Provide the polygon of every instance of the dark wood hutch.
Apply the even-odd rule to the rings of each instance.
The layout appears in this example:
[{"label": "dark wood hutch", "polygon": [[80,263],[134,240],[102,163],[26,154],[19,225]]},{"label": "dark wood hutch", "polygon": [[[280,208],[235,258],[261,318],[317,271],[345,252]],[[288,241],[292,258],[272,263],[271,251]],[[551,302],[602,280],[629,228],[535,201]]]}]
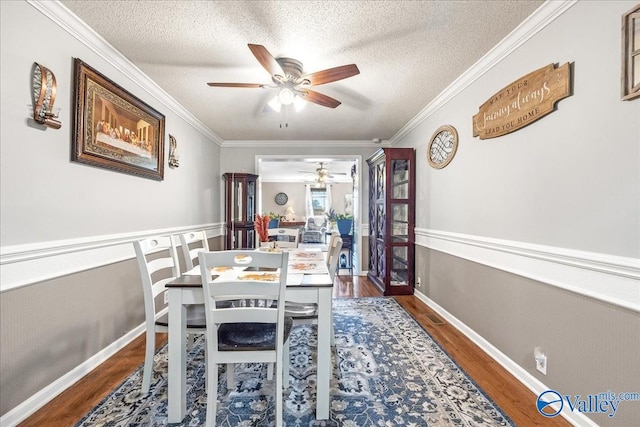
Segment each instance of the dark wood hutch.
[{"label": "dark wood hutch", "polygon": [[225,181],[225,210],[226,232],[225,249],[252,248],[256,248],[256,234],[254,228],[254,221],[256,212],[257,190],[257,183],[258,175],[243,173],[224,173],[223,177]]},{"label": "dark wood hutch", "polygon": [[415,150],[411,148],[381,148],[368,159],[369,169],[369,244],[370,254],[368,270],[368,277],[386,296],[414,294],[415,233]]}]

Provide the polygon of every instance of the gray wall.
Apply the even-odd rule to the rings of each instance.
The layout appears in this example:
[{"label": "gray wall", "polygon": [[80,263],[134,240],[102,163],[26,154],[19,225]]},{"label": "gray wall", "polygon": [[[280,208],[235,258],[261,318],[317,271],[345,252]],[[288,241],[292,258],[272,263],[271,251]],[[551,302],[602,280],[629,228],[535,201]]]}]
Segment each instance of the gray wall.
[{"label": "gray wall", "polygon": [[[640,280],[640,100],[620,101],[620,16],[638,3],[634,1],[580,1],[551,22],[537,25],[533,30],[542,30],[507,55],[497,65],[454,94],[397,141],[398,145],[417,148],[417,277],[421,277],[418,293],[426,300],[500,351],[535,381],[568,395],[639,391]],[[556,111],[529,126],[499,138],[484,140],[472,137],[472,117],[490,96],[525,74],[551,63],[562,64],[574,62],[573,95],[559,102]],[[453,161],[443,170],[431,169],[425,161],[427,142],[435,130],[446,123],[455,126],[459,134],[459,148]],[[591,419],[604,426],[635,425],[640,417],[640,402],[623,402],[614,418],[590,414]],[[541,345],[549,359],[546,377],[535,370],[533,348]]]},{"label": "gray wall", "polygon": [[[280,215],[284,215],[287,207],[291,205],[296,213],[295,217],[297,221],[305,221],[305,184],[301,183],[283,182],[262,182],[262,211],[267,213],[272,211]],[[345,203],[345,195],[352,193],[352,183],[332,183],[332,205],[337,213],[344,213]],[[282,206],[275,204],[275,195],[281,191],[287,194],[289,199],[288,203]]]},{"label": "gray wall", "polygon": [[[490,343],[535,379],[564,393],[636,392],[640,373],[637,344],[640,291],[637,278],[640,249],[640,100],[620,102],[620,18],[636,1],[580,1],[554,20],[537,25],[538,32],[448,98],[393,142],[417,149],[417,277],[421,277],[420,294]],[[218,246],[221,229],[221,174],[228,171],[255,172],[255,155],[361,155],[365,160],[377,146],[219,147],[217,137],[201,127],[112,55],[89,47],[26,2],[0,2],[1,83],[0,214],[2,249],[2,292],[0,296],[0,412],[2,416],[142,323],[142,298],[130,242],[146,233],[207,228]],[[177,169],[165,168],[165,181],[157,182],[70,162],[72,57],[81,58],[167,116],[166,130],[177,138],[181,166]],[[574,95],[560,102],[556,112],[523,129],[496,139],[482,141],[471,136],[471,118],[488,97],[516,79],[546,64],[574,62]],[[35,60],[56,72],[63,129],[43,130],[30,124],[31,107],[30,70]],[[454,161],[443,170],[432,170],[425,161],[427,141],[442,123],[457,127],[461,143]],[[640,416],[638,402],[623,402],[615,418],[592,417],[603,425],[632,425]],[[547,376],[540,376],[533,367],[532,351],[541,344],[550,358]],[[365,178],[359,191],[366,201],[368,190]],[[367,231],[366,218],[361,218],[361,231]],[[42,33],[52,43],[42,44]]]},{"label": "gray wall", "polygon": [[[179,106],[163,98],[150,81],[140,78],[123,57],[103,55],[105,51],[85,45],[81,28],[79,38],[74,37],[26,1],[0,2],[1,84],[0,215],[2,250],[2,285],[0,297],[0,416],[6,413],[93,357],[142,324],[144,312],[140,280],[131,241],[150,233],[174,233],[207,227],[212,238],[219,233],[220,213],[219,165],[220,147],[212,133],[198,127]],[[165,162],[164,181],[155,181],[70,162],[73,105],[73,57],[80,58],[166,116],[165,159],[168,154],[168,133],[177,137],[180,167],[172,170]],[[33,62],[41,63],[55,72],[58,85],[56,105],[61,107],[62,129],[44,129],[32,122],[31,71]]]},{"label": "gray wall", "polygon": [[[602,392],[639,392],[640,364],[637,357],[640,353],[640,318],[638,312],[618,307],[546,284],[440,252],[418,247],[416,253],[418,267],[416,274],[424,279],[420,290],[451,313],[549,388],[571,396],[595,394]],[[633,426],[640,417],[640,401],[621,402],[616,415],[612,418],[602,414],[589,416],[601,426]],[[547,376],[536,371],[533,353],[534,346],[541,346],[548,356]],[[533,397],[530,404],[536,405]]]}]

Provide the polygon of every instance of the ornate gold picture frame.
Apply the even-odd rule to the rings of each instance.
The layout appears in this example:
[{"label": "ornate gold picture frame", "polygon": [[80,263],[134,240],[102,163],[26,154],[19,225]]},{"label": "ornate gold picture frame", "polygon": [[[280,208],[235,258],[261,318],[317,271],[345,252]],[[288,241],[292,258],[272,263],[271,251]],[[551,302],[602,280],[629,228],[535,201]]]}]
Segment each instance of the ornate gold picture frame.
[{"label": "ornate gold picture frame", "polygon": [[622,16],[622,69],[621,96],[622,100],[629,100],[640,97],[640,4],[639,4]]},{"label": "ornate gold picture frame", "polygon": [[72,161],[78,162],[152,179],[162,180],[164,175],[164,137],[165,117],[160,113],[76,57],[74,61],[74,98],[75,102],[74,131],[72,143]]}]

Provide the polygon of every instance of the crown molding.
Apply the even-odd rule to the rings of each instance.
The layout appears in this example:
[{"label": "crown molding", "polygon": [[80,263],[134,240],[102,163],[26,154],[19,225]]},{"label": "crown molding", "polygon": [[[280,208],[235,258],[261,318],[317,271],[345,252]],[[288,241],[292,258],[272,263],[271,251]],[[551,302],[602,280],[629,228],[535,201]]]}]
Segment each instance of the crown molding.
[{"label": "crown molding", "polygon": [[250,148],[263,147],[276,148],[280,147],[299,148],[308,148],[309,146],[336,147],[343,148],[348,145],[349,148],[365,148],[387,146],[384,144],[376,144],[369,140],[360,141],[344,140],[271,140],[267,141],[263,140],[228,140],[223,142],[221,146],[224,148]]},{"label": "crown molding", "polygon": [[446,88],[389,140],[392,146],[397,144],[419,125],[443,106],[450,100],[481,77],[520,46],[534,36],[580,0],[557,0],[545,2],[532,14],[495,46]]},{"label": "crown molding", "polygon": [[81,20],[61,3],[57,1],[27,0],[27,2],[100,57],[128,78],[139,87],[190,125],[196,130],[206,136],[213,142],[221,147],[223,140],[187,110],[115,48],[94,30]]}]

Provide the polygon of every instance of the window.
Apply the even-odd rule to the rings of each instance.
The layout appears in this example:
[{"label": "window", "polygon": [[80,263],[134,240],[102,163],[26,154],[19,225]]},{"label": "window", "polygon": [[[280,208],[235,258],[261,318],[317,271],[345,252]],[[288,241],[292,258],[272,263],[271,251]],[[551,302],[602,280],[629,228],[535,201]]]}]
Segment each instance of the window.
[{"label": "window", "polygon": [[326,211],[326,188],[311,188],[311,196],[314,215],[320,215]]},{"label": "window", "polygon": [[638,5],[622,16],[622,22],[622,96],[622,100],[629,100],[640,96],[640,5]]}]

